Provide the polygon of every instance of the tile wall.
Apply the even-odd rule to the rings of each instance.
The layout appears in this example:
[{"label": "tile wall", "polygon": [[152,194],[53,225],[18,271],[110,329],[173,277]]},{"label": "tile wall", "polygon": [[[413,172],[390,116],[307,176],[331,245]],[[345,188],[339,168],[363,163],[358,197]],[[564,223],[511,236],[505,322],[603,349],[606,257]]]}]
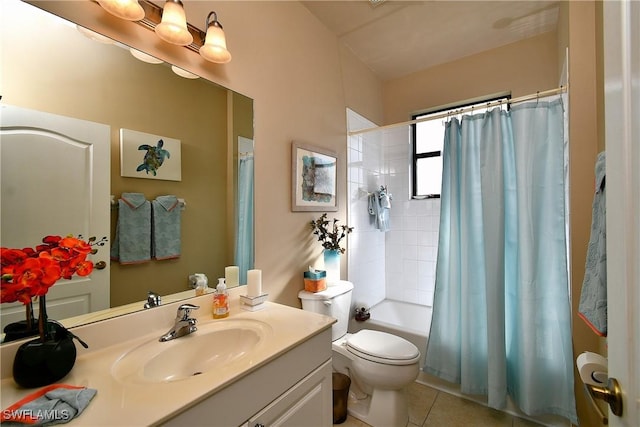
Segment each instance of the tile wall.
[{"label": "tile wall", "polygon": [[[348,161],[349,224],[356,228],[349,238],[348,265],[348,277],[354,284],[354,303],[371,306],[385,298],[427,305],[432,305],[437,251],[440,199],[410,200],[410,131],[408,127],[391,129],[350,136],[348,142]],[[377,190],[384,184],[392,196],[391,229],[386,234],[376,229],[368,212],[367,193]],[[350,130],[368,128],[376,125],[354,112],[348,109],[348,125]]]}]

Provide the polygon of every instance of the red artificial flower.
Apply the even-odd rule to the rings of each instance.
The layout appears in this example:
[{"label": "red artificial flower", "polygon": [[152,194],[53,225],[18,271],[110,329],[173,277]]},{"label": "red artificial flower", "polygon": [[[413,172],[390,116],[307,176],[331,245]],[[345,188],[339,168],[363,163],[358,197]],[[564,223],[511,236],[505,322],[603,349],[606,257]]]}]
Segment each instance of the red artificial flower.
[{"label": "red artificial flower", "polygon": [[72,237],[66,237],[58,242],[58,247],[69,249],[77,253],[84,254],[89,254],[92,250],[91,245],[87,242],[83,241],[83,240]]},{"label": "red artificial flower", "polygon": [[18,301],[24,304],[28,304],[31,300],[31,291],[30,289],[19,284],[7,283],[2,283],[2,286],[0,288],[0,302],[14,302]]},{"label": "red artificial flower", "polygon": [[4,272],[4,267],[11,266],[22,263],[26,259],[28,255],[22,250],[5,248],[0,248],[0,257],[1,265]]},{"label": "red artificial flower", "polygon": [[86,260],[84,260],[77,264],[76,273],[77,275],[83,277],[90,275],[92,273],[94,266],[93,262]]},{"label": "red artificial flower", "polygon": [[49,235],[51,236],[45,236],[42,241],[43,241],[43,243],[50,245],[57,245],[60,240],[63,239],[59,236],[53,236]]},{"label": "red artificial flower", "polygon": [[46,236],[36,248],[13,249],[9,248],[0,248],[1,276],[0,303],[20,301],[24,304],[29,304],[32,297],[45,295],[48,291],[60,278],[71,279],[74,274],[81,276],[88,276],[93,270],[93,262],[86,259],[88,254],[98,252],[92,249],[92,244],[103,245],[104,238],[96,243],[95,238],[91,238],[88,242],[76,237],[70,236],[63,238],[59,236]]},{"label": "red artificial flower", "polygon": [[20,284],[25,287],[32,289],[32,296],[41,296],[46,294],[48,290],[57,280],[61,278],[61,268],[59,264],[49,257],[43,256],[36,258],[29,258],[23,263],[15,269],[13,279],[13,284]]}]

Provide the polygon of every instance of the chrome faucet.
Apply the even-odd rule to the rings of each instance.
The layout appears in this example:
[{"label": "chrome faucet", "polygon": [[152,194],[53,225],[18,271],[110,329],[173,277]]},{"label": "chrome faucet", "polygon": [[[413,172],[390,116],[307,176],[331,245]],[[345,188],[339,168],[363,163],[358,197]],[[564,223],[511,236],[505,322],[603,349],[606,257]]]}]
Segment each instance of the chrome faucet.
[{"label": "chrome faucet", "polygon": [[162,335],[159,339],[160,342],[166,342],[194,332],[197,330],[196,323],[197,319],[189,317],[192,310],[199,309],[199,306],[187,303],[179,306],[178,308],[174,326],[166,334]]},{"label": "chrome faucet", "polygon": [[144,308],[147,309],[159,306],[161,303],[161,296],[152,291],[148,291],[147,301],[144,305]]}]

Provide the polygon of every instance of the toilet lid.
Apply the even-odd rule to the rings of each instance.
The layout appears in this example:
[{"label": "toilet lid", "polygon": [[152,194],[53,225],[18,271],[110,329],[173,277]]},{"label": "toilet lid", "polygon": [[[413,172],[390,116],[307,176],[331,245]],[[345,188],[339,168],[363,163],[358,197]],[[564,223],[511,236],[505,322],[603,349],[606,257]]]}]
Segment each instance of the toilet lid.
[{"label": "toilet lid", "polygon": [[418,361],[420,357],[420,352],[416,346],[403,338],[388,333],[377,331],[364,329],[350,336],[347,340],[347,349],[351,352],[367,360],[385,364],[396,365],[406,365],[414,363]]}]

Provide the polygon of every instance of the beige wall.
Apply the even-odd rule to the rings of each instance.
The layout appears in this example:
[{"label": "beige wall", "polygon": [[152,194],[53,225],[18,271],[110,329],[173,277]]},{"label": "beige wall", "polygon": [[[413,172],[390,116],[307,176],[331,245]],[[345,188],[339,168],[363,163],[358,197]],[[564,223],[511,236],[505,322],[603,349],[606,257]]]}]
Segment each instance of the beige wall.
[{"label": "beige wall", "polygon": [[552,32],[516,43],[511,44],[452,62],[433,67],[383,84],[383,92],[385,124],[410,120],[412,113],[423,111],[430,108],[502,92],[511,92],[513,97],[525,95],[557,87],[559,79],[557,70],[556,33]]},{"label": "beige wall", "polygon": [[[591,204],[593,200],[594,165],[597,153],[603,149],[603,110],[601,16],[601,5],[594,2],[568,2],[562,4],[557,31],[438,66],[383,84],[385,124],[409,120],[412,113],[438,106],[503,91],[511,91],[515,97],[555,87],[559,84],[566,46],[570,47],[569,61],[570,111],[570,184],[571,250],[573,327],[573,345],[575,357],[586,350],[607,354],[603,339],[598,338],[577,315],[591,224]],[[602,424],[585,397],[580,378],[575,371],[575,391],[578,414],[582,425],[596,426]],[[469,70],[473,70],[473,78],[469,78]]]},{"label": "beige wall", "polygon": [[[357,65],[349,53],[340,49],[337,38],[313,17],[307,9],[297,2],[187,2],[188,21],[199,24],[214,7],[225,30],[233,60],[227,65],[210,64],[185,49],[161,44],[149,31],[107,15],[93,2],[39,2],[46,9],[109,35],[114,35],[132,45],[208,78],[254,99],[255,114],[256,268],[263,269],[263,285],[271,300],[294,306],[300,306],[297,294],[303,287],[302,272],[321,255],[321,247],[313,241],[308,224],[317,215],[313,213],[294,213],[290,211],[291,173],[291,142],[295,140],[322,146],[336,151],[339,157],[338,178],[338,211],[335,216],[344,222],[346,218],[346,106],[353,105],[374,118],[382,119],[378,81],[365,67]],[[219,243],[203,239],[202,250],[211,250]],[[343,258],[343,275],[346,274],[346,262]]]},{"label": "beige wall", "polygon": [[[602,58],[597,55],[602,53],[601,41],[598,41],[598,29],[601,25],[602,14],[597,11],[596,2],[569,2],[568,29],[570,84],[570,176],[571,256],[572,281],[573,330],[574,356],[586,351],[598,352],[606,356],[606,350],[604,340],[596,336],[577,315],[577,311],[585,268],[586,253],[590,235],[591,217],[591,208],[593,200],[594,167],[597,154],[603,147],[603,142],[599,142],[603,126],[603,93],[597,82],[602,82]],[[575,390],[578,412],[582,425],[596,426],[602,425],[586,398],[579,377],[576,372]]]},{"label": "beige wall", "polygon": [[[256,176],[256,267],[263,269],[264,288],[273,300],[298,307],[297,291],[302,289],[301,272],[320,255],[320,248],[312,242],[307,225],[315,214],[290,212],[290,144],[293,139],[334,149],[340,157],[339,177],[338,218],[346,219],[345,134],[345,106],[380,124],[406,120],[411,112],[454,101],[507,90],[517,96],[555,87],[559,79],[559,52],[567,42],[571,48],[570,70],[571,74],[571,193],[573,304],[575,313],[581,285],[591,217],[593,166],[598,149],[597,136],[599,132],[598,111],[602,104],[596,95],[596,14],[593,2],[570,2],[566,26],[561,26],[559,34],[551,33],[418,73],[383,85],[345,49],[339,47],[337,40],[298,2],[188,2],[188,21],[199,23],[214,6],[225,29],[233,61],[223,66],[202,62],[198,56],[179,48],[163,46],[148,36],[148,31],[105,15],[92,3],[47,2],[46,7],[93,28],[101,29],[172,62],[251,97],[255,102]],[[601,344],[574,315],[574,351],[576,355],[585,350],[597,351]],[[596,425],[584,399],[577,376],[576,395],[582,425]],[[492,77],[500,63],[499,77]],[[504,75],[512,75],[515,79],[505,81]],[[473,71],[475,79],[468,78],[469,70]]]}]

